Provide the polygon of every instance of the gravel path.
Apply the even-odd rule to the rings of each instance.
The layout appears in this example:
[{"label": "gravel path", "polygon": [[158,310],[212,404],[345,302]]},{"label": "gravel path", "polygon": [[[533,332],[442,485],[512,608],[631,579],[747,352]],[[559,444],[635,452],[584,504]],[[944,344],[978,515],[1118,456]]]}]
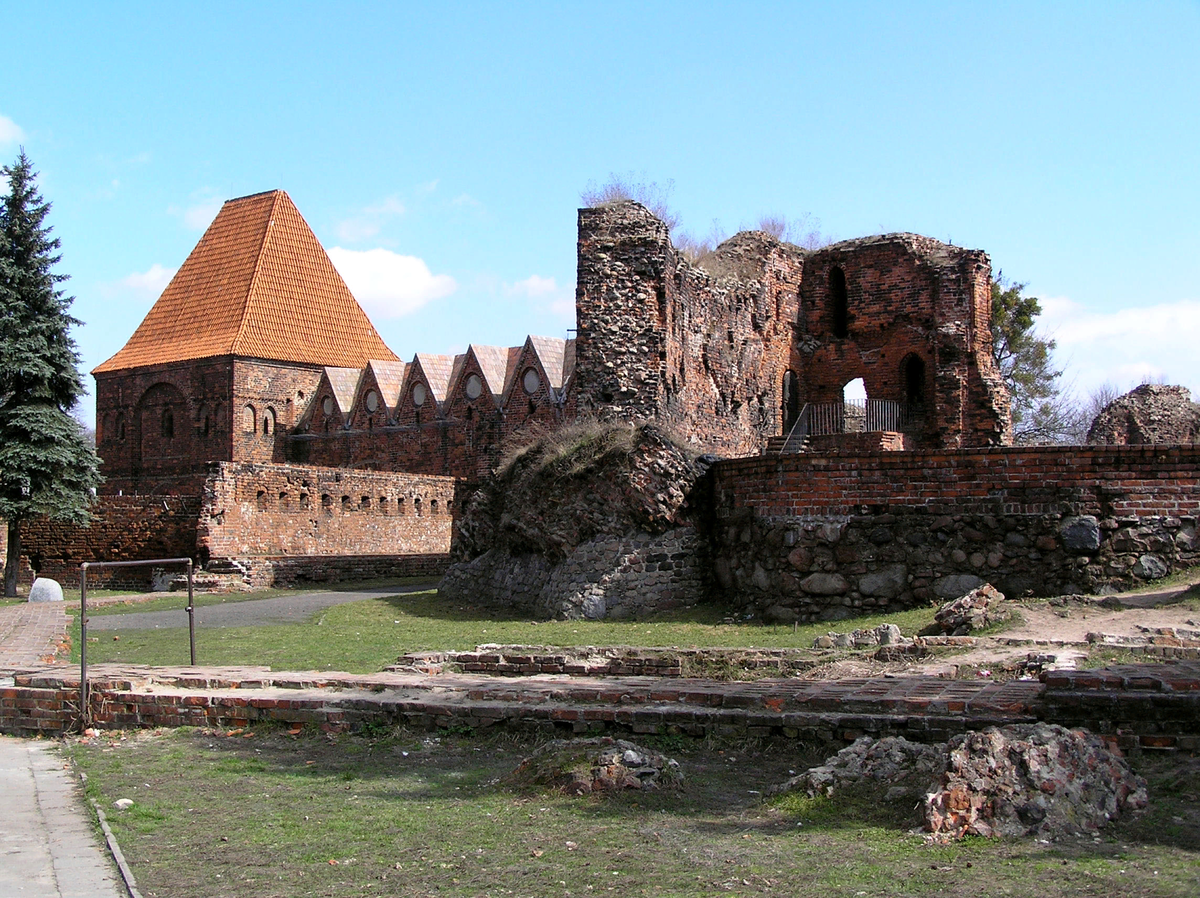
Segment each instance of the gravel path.
[{"label": "gravel path", "polygon": [[[208,628],[303,622],[319,611],[335,605],[379,597],[420,592],[436,586],[436,579],[424,583],[386,587],[374,587],[360,590],[315,592],[197,607],[195,613],[196,625]],[[187,597],[180,595],[180,610],[110,614],[89,614],[88,631],[186,627],[189,623],[184,609]]]}]

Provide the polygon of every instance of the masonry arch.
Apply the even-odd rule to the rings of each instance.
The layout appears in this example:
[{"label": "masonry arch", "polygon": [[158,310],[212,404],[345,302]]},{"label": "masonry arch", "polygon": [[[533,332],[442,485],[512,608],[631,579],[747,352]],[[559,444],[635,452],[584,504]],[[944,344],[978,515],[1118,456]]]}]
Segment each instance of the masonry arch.
[{"label": "masonry arch", "polygon": [[[132,417],[132,458],[134,474],[168,474],[181,472],[188,466],[192,454],[194,434],[189,427],[176,427],[176,421],[191,421],[188,401],[182,392],[172,384],[161,382],[150,386],[141,396],[135,406]],[[118,433],[124,424],[123,418],[118,418]]]}]

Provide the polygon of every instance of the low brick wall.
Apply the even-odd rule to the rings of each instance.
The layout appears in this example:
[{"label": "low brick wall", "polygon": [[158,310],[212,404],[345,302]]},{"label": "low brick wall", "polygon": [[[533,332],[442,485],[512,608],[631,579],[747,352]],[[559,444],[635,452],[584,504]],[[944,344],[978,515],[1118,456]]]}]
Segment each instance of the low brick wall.
[{"label": "low brick wall", "polygon": [[312,584],[405,577],[441,577],[451,564],[448,553],[417,555],[371,555],[327,557],[317,556],[233,559],[245,571],[252,587],[257,589],[273,587],[288,588]]},{"label": "low brick wall", "polygon": [[[1053,671],[1038,681],[989,682],[907,677],[819,681],[790,678],[744,682],[646,677],[584,678],[529,677],[520,679],[391,673],[365,675],[273,672],[263,668],[167,668],[154,670],[97,666],[90,681],[92,722],[101,728],[130,728],[181,725],[231,727],[266,721],[320,725],[330,730],[353,729],[371,723],[434,729],[439,727],[502,728],[556,735],[607,733],[737,737],[781,737],[833,743],[852,741],[861,736],[899,736],[932,743],[962,732],[1013,723],[1041,721],[1085,727],[1126,749],[1171,749],[1194,751],[1200,747],[1200,664],[1179,662],[1160,665],[1135,665],[1088,672]],[[21,735],[56,735],[79,725],[79,674],[59,668],[16,673],[7,684],[0,680],[0,732]]]},{"label": "low brick wall", "polygon": [[910,606],[957,595],[982,582],[991,582],[1009,596],[1095,592],[1132,586],[1200,562],[1197,517],[1200,513],[1200,447],[1190,446],[1020,448],[857,455],[795,455],[721,461],[713,468],[712,570],[719,599],[778,621],[831,619]]},{"label": "low brick wall", "polygon": [[390,555],[443,554],[449,551],[453,517],[457,509],[455,478],[292,465],[219,463],[211,466],[197,528],[197,545],[213,558]]}]

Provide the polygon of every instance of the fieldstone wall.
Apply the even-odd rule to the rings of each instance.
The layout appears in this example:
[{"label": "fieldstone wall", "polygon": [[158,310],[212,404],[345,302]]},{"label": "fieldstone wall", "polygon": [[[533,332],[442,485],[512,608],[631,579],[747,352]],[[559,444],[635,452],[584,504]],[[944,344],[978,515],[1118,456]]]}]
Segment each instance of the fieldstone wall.
[{"label": "fieldstone wall", "polygon": [[1200,446],[1100,450],[1081,447],[813,457],[804,455],[722,461],[713,468],[714,517],[710,540],[715,587],[721,600],[778,621],[834,619],[956,597],[987,581],[1009,596],[1102,592],[1155,580],[1180,567],[1200,563],[1197,519],[1200,514]]},{"label": "fieldstone wall", "polygon": [[495,548],[467,563],[454,566],[439,587],[443,594],[457,596],[486,595],[489,600],[542,617],[565,619],[635,618],[697,601],[704,594],[707,579],[699,537],[693,527],[678,527],[659,534],[636,532],[620,536],[602,536],[575,547],[564,559],[555,562],[535,553],[514,555]]}]

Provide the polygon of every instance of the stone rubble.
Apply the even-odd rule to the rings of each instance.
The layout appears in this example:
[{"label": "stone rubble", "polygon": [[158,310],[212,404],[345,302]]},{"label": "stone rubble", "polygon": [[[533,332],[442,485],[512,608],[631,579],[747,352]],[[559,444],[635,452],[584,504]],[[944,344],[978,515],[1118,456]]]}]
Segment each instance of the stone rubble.
[{"label": "stone rubble", "polygon": [[989,584],[986,583],[943,605],[935,615],[934,632],[925,635],[935,635],[939,632],[950,636],[964,636],[1010,617],[1010,613],[1001,606],[1005,598],[1003,594]]},{"label": "stone rubble", "polygon": [[1042,723],[1020,724],[962,734],[941,745],[926,745],[895,737],[880,739],[864,737],[826,761],[779,786],[774,792],[802,790],[811,796],[830,796],[847,787],[866,785],[881,792],[883,801],[894,802],[919,800],[924,828],[939,838],[956,839],[964,836],[1053,838],[1094,833],[1118,817],[1144,808],[1148,800],[1146,783],[1098,737],[1086,731]]},{"label": "stone rubble", "polygon": [[678,788],[682,781],[682,772],[677,761],[626,740],[601,737],[588,739],[558,740],[548,743],[524,760],[509,777],[509,783],[520,786],[548,788],[569,795],[618,792],[630,789]]}]

